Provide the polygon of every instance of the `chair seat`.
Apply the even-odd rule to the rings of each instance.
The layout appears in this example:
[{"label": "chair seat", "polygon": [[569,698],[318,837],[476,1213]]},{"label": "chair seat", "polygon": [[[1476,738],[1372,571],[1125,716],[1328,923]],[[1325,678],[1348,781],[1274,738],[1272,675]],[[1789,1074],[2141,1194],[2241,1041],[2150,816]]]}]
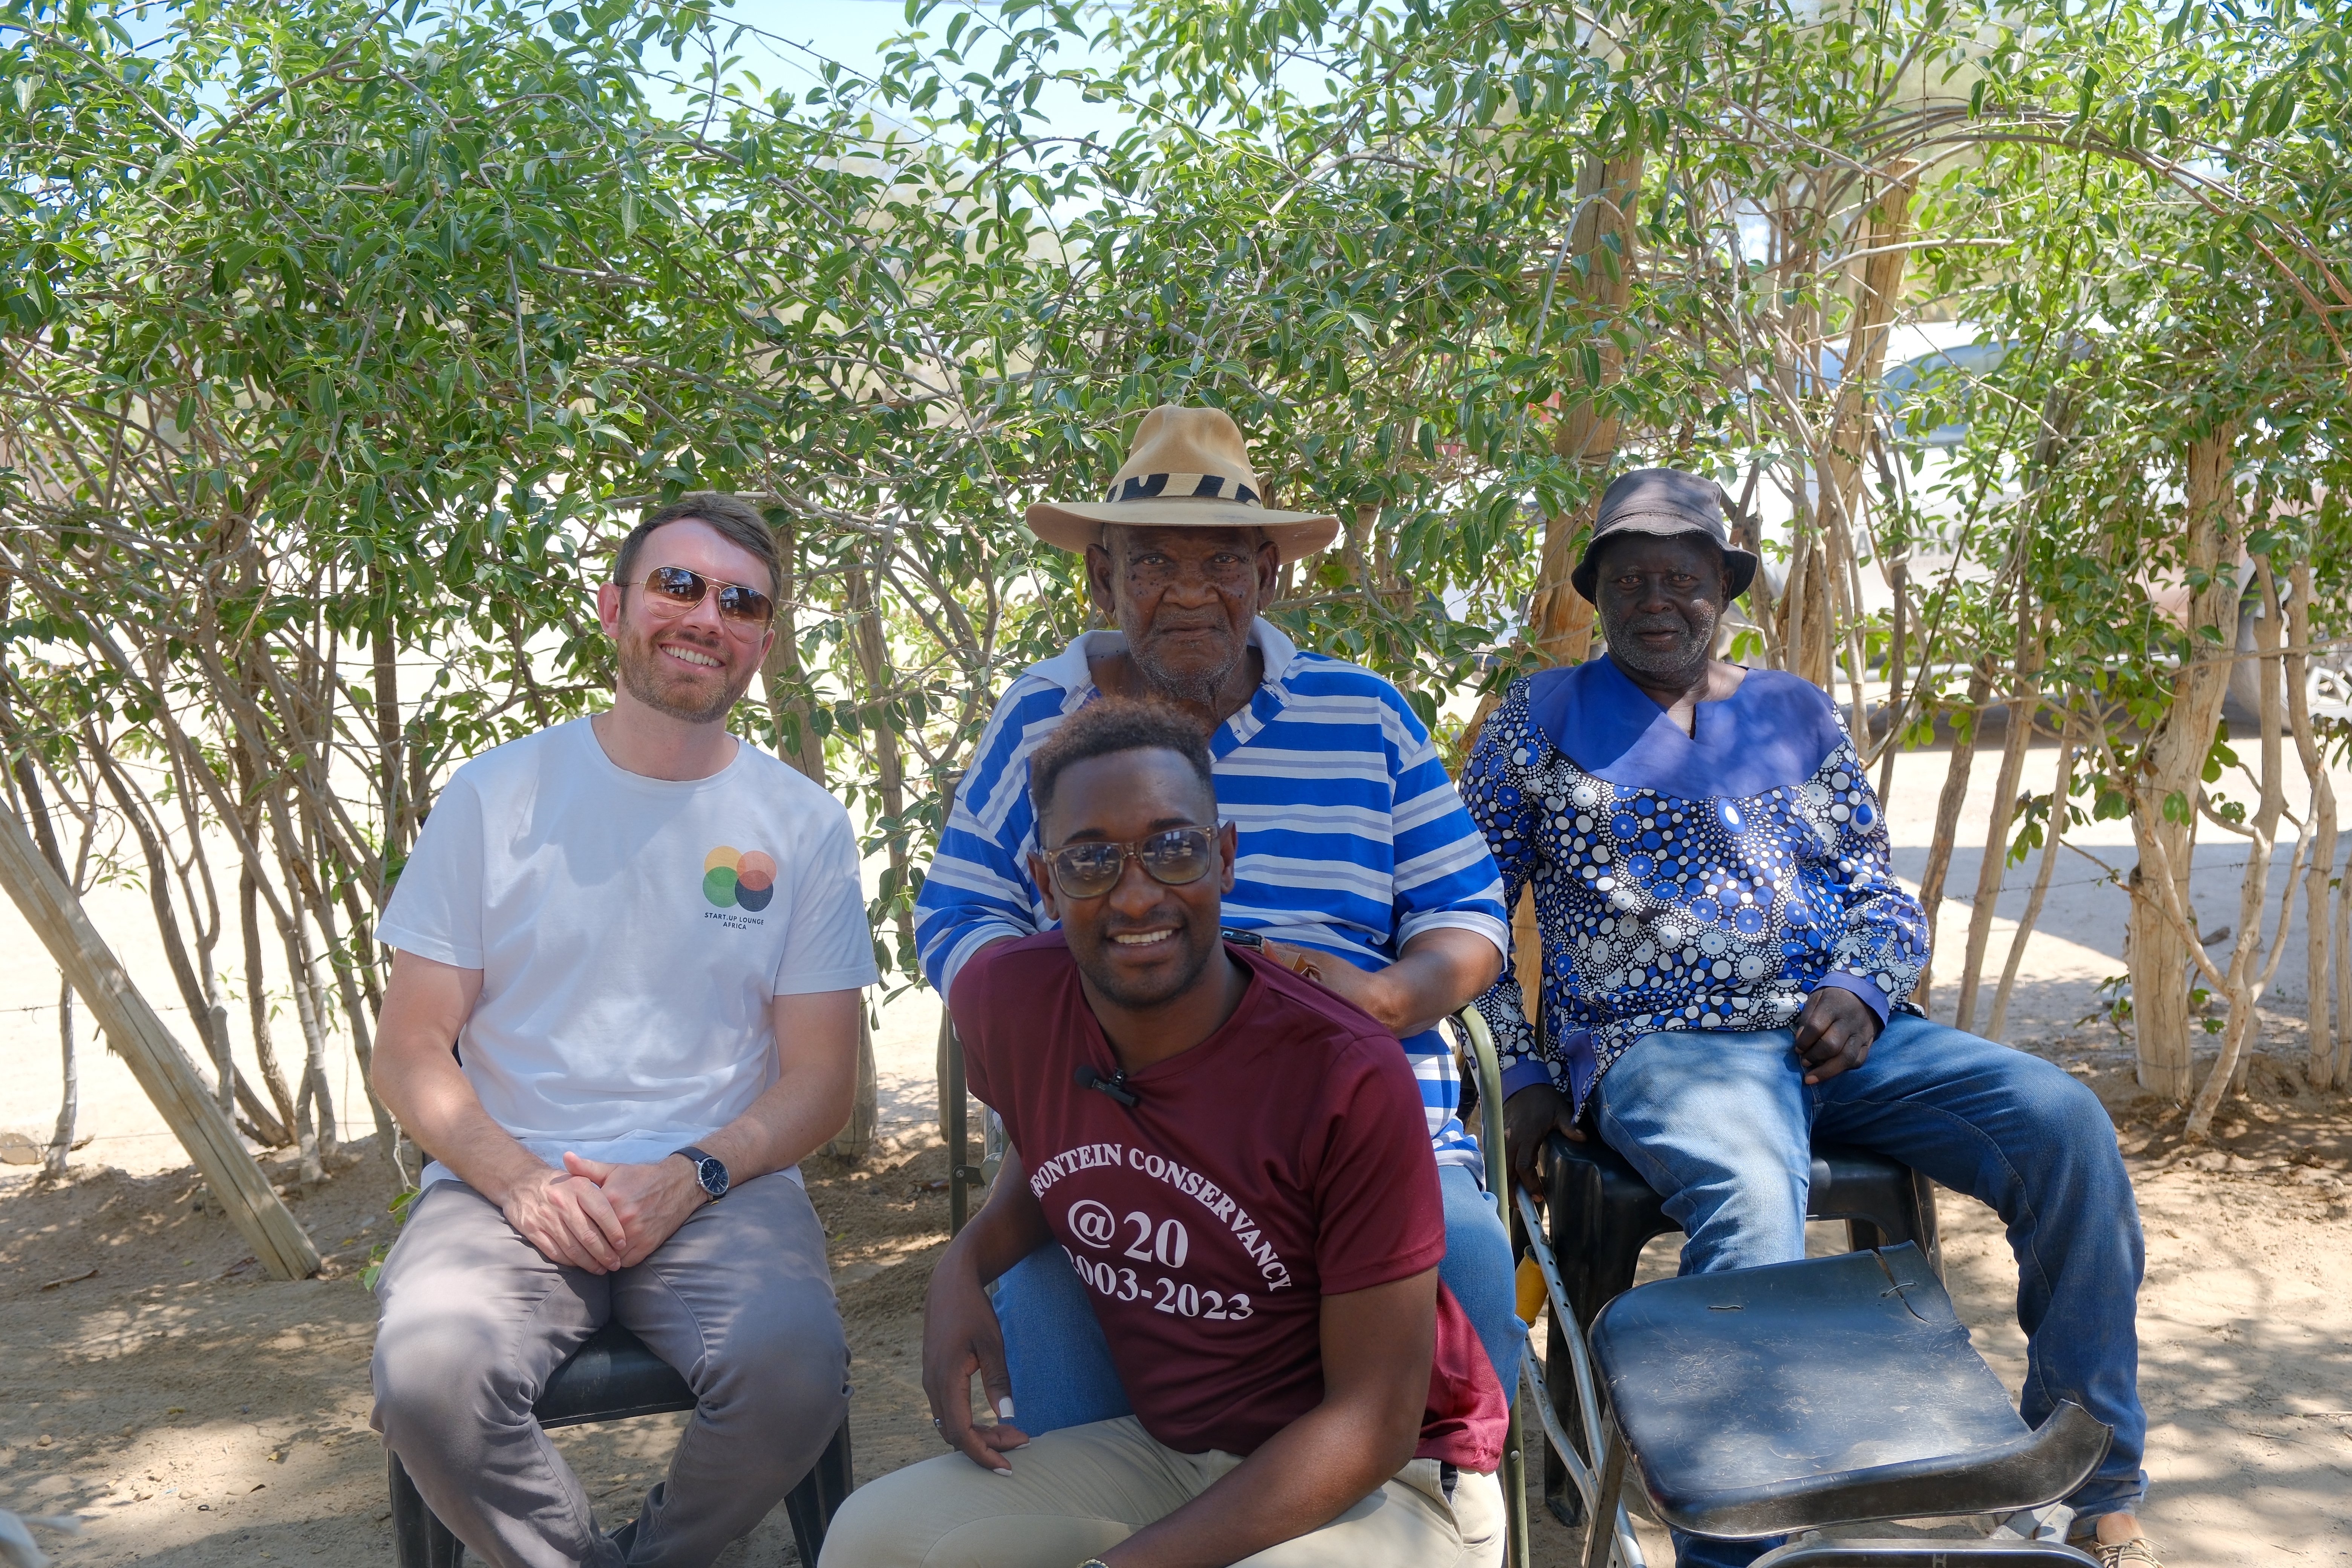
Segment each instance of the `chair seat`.
[{"label": "chair seat", "polygon": [[2047,1504],[2072,1493],[2105,1457],[2111,1431],[2074,1404],[2063,1404],[2038,1432],[2027,1429],[1998,1379],[1973,1350],[1944,1289],[1916,1247],[1907,1246],[1656,1282],[1622,1293],[1599,1312],[1590,1337],[1594,1364],[1650,1496],[1666,1523],[1704,1535],[1745,1539],[1860,1521],[2011,1510]]},{"label": "chair seat", "polygon": [[[1869,1149],[1822,1141],[1811,1147],[1807,1214],[1808,1219],[1860,1221],[1875,1233],[1871,1241],[1918,1243],[1934,1267],[1938,1258],[1929,1184],[1900,1162]],[[1551,1173],[1549,1185],[1563,1201],[1561,1207],[1589,1215],[1585,1223],[1615,1237],[1648,1239],[1681,1228],[1665,1212],[1664,1200],[1621,1154],[1596,1136],[1577,1142],[1554,1134],[1548,1145]]]},{"label": "chair seat", "polygon": [[694,1409],[698,1401],[685,1379],[616,1320],[596,1331],[552,1374],[532,1410],[543,1428]]}]

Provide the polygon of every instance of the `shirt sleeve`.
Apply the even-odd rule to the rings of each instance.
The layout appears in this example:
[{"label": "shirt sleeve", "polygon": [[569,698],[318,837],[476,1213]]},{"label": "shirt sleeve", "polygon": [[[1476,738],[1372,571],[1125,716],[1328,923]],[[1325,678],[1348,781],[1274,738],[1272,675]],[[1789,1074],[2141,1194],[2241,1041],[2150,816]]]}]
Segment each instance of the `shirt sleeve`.
[{"label": "shirt sleeve", "polygon": [[772,995],[790,995],[862,988],[876,983],[878,975],[864,892],[856,836],[845,810],[829,799],[820,826],[805,836],[798,863],[793,868],[793,901],[790,927],[773,979]]},{"label": "shirt sleeve", "polygon": [[984,963],[964,966],[956,978],[948,1004],[963,1058],[965,1082],[971,1094],[993,1111],[1003,1112],[990,1087],[982,1021],[990,1016],[992,965]]},{"label": "shirt sleeve", "polygon": [[976,750],[974,764],[959,787],[935,855],[916,901],[917,942],[926,976],[941,996],[950,994],[961,967],[984,944],[1002,937],[1025,937],[1044,929],[1037,889],[1027,875],[1025,858],[1034,843],[1034,817],[1028,795],[1028,755],[1060,718],[1062,692],[1045,682],[1024,680],[1002,699]]},{"label": "shirt sleeve", "polygon": [[483,940],[485,840],[485,817],[480,796],[462,770],[442,789],[397,879],[374,933],[383,945],[458,968],[480,970],[486,966]]},{"label": "shirt sleeve", "polygon": [[1831,752],[1806,788],[1814,820],[1825,847],[1820,869],[1835,890],[1845,918],[1819,984],[1838,986],[1860,996],[1885,1023],[1893,1007],[1906,1000],[1927,963],[1931,941],[1924,909],[1892,874],[1885,816],[1849,740]]},{"label": "shirt sleeve", "polygon": [[[1463,794],[1467,815],[1483,835],[1498,871],[1502,907],[1514,909],[1538,868],[1538,825],[1533,798],[1525,786],[1524,752],[1528,732],[1528,688],[1524,681],[1515,684],[1505,702],[1490,715],[1464,769]],[[1566,1088],[1565,1068],[1551,1059],[1540,1032],[1530,1027],[1528,1011],[1512,955],[1494,985],[1476,1004],[1495,1042],[1507,1096],[1530,1085],[1549,1082]]]},{"label": "shirt sleeve", "polygon": [[1394,930],[1398,951],[1422,931],[1443,928],[1465,929],[1486,938],[1499,952],[1508,952],[1507,915],[1499,875],[1486,843],[1467,811],[1428,731],[1392,689],[1388,737],[1391,774],[1391,830],[1394,858]]},{"label": "shirt sleeve", "polygon": [[1358,1070],[1335,1075],[1334,1092],[1325,1102],[1320,1129],[1322,1150],[1312,1178],[1318,1219],[1316,1264],[1323,1295],[1342,1294],[1402,1279],[1436,1266],[1445,1250],[1441,1190],[1423,1121],[1419,1087],[1395,1049],[1393,1039],[1367,1037],[1358,1041],[1349,1057]]}]

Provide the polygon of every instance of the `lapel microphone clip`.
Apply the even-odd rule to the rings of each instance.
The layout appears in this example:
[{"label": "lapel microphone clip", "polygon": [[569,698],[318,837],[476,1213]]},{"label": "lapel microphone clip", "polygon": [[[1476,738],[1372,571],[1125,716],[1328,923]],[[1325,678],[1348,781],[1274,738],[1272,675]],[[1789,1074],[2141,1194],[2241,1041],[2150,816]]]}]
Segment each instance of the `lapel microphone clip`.
[{"label": "lapel microphone clip", "polygon": [[1082,1064],[1075,1070],[1075,1080],[1080,1087],[1102,1092],[1124,1107],[1132,1108],[1139,1103],[1139,1096],[1126,1087],[1127,1075],[1123,1068],[1106,1079],[1090,1064]]}]

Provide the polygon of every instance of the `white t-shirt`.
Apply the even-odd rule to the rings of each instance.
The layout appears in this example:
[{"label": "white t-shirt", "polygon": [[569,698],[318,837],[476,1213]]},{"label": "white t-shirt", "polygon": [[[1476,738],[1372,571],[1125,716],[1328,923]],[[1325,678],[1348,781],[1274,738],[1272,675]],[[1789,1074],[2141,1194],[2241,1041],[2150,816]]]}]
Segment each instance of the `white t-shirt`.
[{"label": "white t-shirt", "polygon": [[[396,884],[375,933],[386,946],[484,973],[479,999],[458,1036],[461,1066],[491,1119],[552,1166],[567,1149],[601,1161],[651,1162],[713,1132],[739,1115],[780,1076],[769,1005],[774,996],[860,988],[877,980],[853,827],[842,803],[783,763],[745,742],[720,773],[695,782],[661,781],[629,773],[610,761],[584,717],[500,746],[462,766],[445,787]],[[425,1184],[453,1175],[436,1162]]]}]

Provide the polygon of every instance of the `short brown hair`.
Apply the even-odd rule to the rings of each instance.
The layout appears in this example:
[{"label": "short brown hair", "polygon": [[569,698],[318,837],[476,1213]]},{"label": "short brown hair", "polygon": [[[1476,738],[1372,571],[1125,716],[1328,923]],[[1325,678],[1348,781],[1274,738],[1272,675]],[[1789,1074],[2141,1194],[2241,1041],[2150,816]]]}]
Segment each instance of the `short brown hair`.
[{"label": "short brown hair", "polygon": [[1216,805],[1212,756],[1205,737],[1194,718],[1170,703],[1132,699],[1100,698],[1065,720],[1030,758],[1028,784],[1036,822],[1041,828],[1061,772],[1080,762],[1131,751],[1161,750],[1175,752],[1190,766],[1210,796],[1213,815]]},{"label": "short brown hair", "polygon": [[673,521],[690,519],[703,521],[726,539],[757,556],[768,569],[771,599],[780,595],[782,577],[781,559],[772,528],[754,508],[737,497],[715,492],[688,493],[646,515],[625,537],[615,553],[614,580],[625,585],[632,581],[635,565],[646,540],[659,528]]}]

